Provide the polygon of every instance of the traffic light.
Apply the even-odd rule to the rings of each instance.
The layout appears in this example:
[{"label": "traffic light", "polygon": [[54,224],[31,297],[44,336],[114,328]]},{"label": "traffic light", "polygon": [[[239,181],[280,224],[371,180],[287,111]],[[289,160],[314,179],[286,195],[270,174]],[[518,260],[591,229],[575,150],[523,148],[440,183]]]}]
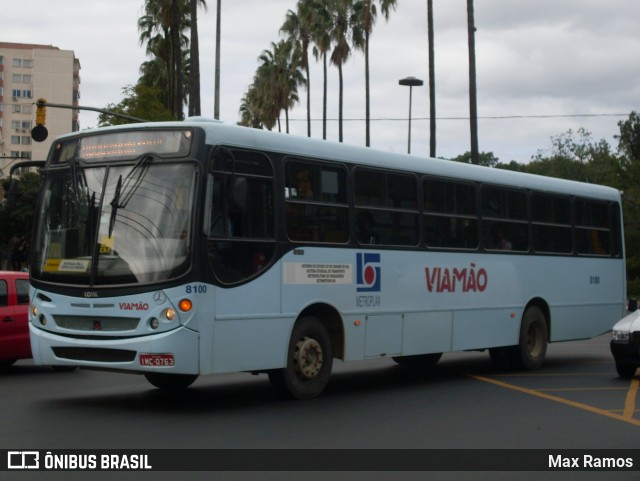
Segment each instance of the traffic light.
[{"label": "traffic light", "polygon": [[36,126],[32,129],[31,134],[32,139],[37,142],[45,141],[48,135],[48,131],[44,124],[46,119],[46,99],[40,97],[36,103],[37,110],[36,111]]}]

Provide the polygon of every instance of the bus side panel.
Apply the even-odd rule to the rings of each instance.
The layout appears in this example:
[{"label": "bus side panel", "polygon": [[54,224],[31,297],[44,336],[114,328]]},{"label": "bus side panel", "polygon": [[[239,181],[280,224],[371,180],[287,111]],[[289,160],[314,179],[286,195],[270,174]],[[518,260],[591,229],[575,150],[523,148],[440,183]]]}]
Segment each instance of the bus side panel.
[{"label": "bus side panel", "polygon": [[256,281],[232,288],[215,288],[215,316],[213,339],[209,339],[209,349],[212,353],[211,368],[212,372],[223,372],[246,371],[280,368],[284,366],[289,339],[294,319],[281,315],[280,305],[281,275],[280,265],[276,264]]},{"label": "bus side panel", "polygon": [[625,305],[624,298],[625,289],[624,280],[624,260],[601,258],[559,258],[536,258],[537,262],[529,262],[522,271],[524,277],[530,279],[527,286],[530,300],[533,297],[540,297],[548,303],[550,310],[550,341],[560,341],[591,338],[608,331],[624,314]]},{"label": "bus side panel", "polygon": [[520,327],[520,315],[511,316],[515,312],[520,313],[520,310],[516,311],[512,309],[478,309],[476,310],[463,310],[454,312],[453,331],[453,341],[452,350],[456,351],[512,345],[517,343]]},{"label": "bus side panel", "polygon": [[402,354],[406,356],[429,353],[448,352],[452,350],[452,340],[453,312],[449,311],[441,312],[411,313],[404,315]]}]

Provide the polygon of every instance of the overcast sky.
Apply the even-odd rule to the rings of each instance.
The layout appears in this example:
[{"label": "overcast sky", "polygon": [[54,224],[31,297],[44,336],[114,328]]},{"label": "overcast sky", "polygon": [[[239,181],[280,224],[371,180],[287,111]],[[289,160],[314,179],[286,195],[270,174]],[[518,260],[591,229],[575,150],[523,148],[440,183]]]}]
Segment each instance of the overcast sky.
[{"label": "overcast sky", "polygon": [[[604,139],[617,148],[618,121],[625,119],[632,110],[640,111],[640,1],[632,0],[475,0],[477,81],[480,151],[492,152],[503,162],[527,162],[540,149],[549,149],[551,137],[582,126],[591,132],[595,140]],[[2,0],[0,19],[0,41],[47,44],[74,51],[81,64],[81,106],[102,107],[122,100],[122,87],[137,83],[139,65],[147,58],[138,40],[137,21],[142,11],[143,0],[56,0]],[[426,0],[400,0],[388,23],[380,16],[371,38],[371,74],[372,148],[406,153],[409,89],[398,85],[398,79],[411,75],[425,80],[425,87],[413,88],[412,154],[426,156],[429,151],[428,57]],[[467,19],[466,0],[434,0],[436,64],[437,156],[452,157],[470,150],[469,127]],[[260,53],[281,38],[278,32],[287,10],[295,8],[296,0],[222,0],[221,120],[231,123],[239,121],[238,109],[243,94],[252,80]],[[365,144],[364,56],[356,51],[345,67],[344,142],[358,145]],[[209,10],[199,13],[203,116],[213,116],[216,0],[208,0]],[[322,137],[322,71],[319,63],[311,69],[312,136]],[[338,69],[329,69],[329,140],[338,140]],[[290,112],[292,132],[306,136],[306,114],[304,101]],[[96,115],[86,111],[80,115],[81,128],[96,126]],[[305,99],[305,89],[300,89],[300,98]]]}]

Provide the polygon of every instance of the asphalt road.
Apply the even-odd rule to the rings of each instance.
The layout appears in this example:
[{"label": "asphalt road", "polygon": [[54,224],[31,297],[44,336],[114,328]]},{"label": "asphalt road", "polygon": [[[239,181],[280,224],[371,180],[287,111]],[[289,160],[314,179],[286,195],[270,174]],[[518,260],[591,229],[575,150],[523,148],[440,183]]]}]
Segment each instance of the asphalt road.
[{"label": "asphalt road", "polygon": [[[267,377],[241,373],[203,377],[181,395],[169,395],[153,388],[142,376],[83,370],[63,374],[24,360],[0,375],[0,449],[215,449],[219,448],[346,449],[451,449],[640,449],[640,398],[637,378],[630,381],[618,379],[609,349],[608,334],[592,340],[549,345],[546,365],[540,371],[519,373],[496,371],[486,353],[446,353],[435,369],[424,371],[407,370],[386,359],[334,365],[334,375],[323,397],[307,401],[282,401],[272,392]],[[489,473],[386,473],[253,473],[249,478],[245,472],[183,473],[28,473],[0,471],[0,480],[99,479],[138,480],[189,479],[356,479],[533,479],[610,479],[640,480],[640,472]]]}]

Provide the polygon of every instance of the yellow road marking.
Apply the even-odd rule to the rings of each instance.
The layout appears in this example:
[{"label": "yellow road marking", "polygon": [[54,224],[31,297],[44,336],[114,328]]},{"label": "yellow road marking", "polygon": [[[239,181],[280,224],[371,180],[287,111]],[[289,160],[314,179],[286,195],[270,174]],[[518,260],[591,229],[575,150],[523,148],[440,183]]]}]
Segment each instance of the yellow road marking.
[{"label": "yellow road marking", "polygon": [[[461,373],[466,376],[476,380],[496,385],[501,387],[563,404],[589,412],[625,422],[640,427],[640,419],[633,418],[633,406],[635,406],[635,396],[638,389],[638,380],[634,379],[627,395],[624,414],[621,415],[581,403],[559,397],[536,390],[526,388],[483,376],[469,373]],[[631,406],[629,415],[627,415],[627,407]]]},{"label": "yellow road marking", "polygon": [[582,388],[544,388],[537,390],[542,392],[565,391],[594,391],[615,390],[627,390],[627,388],[621,387],[622,388],[614,387],[584,387]]},{"label": "yellow road marking", "polygon": [[623,417],[627,418],[632,419],[635,411],[636,397],[638,390],[640,379],[634,378],[631,382],[625,401],[625,407],[623,413]]}]

